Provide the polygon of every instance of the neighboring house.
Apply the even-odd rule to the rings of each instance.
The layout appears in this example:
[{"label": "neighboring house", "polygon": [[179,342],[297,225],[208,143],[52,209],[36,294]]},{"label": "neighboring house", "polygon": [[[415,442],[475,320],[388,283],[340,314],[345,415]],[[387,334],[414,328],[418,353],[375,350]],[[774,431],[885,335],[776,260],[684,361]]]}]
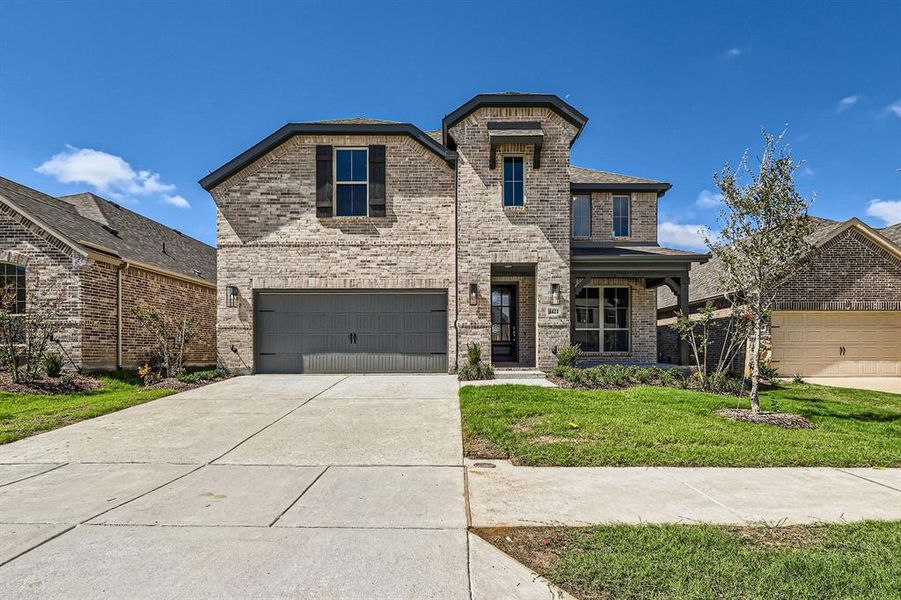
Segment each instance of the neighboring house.
[{"label": "neighboring house", "polygon": [[588,118],[556,96],[536,94],[480,94],[444,117],[440,131],[424,132],[412,124],[361,119],[288,124],[201,180],[218,205],[218,340],[221,358],[232,368],[256,372],[328,372],[451,371],[465,358],[468,343],[481,343],[483,357],[496,365],[552,368],[557,348],[575,341],[595,360],[648,364],[656,361],[656,286],[684,289],[690,263],[707,257],[657,245],[657,201],[671,186],[667,183],[570,166],[570,152]]},{"label": "neighboring house", "polygon": [[196,316],[198,328],[196,339],[188,345],[186,356],[189,364],[214,364],[216,360],[215,310],[216,249],[90,193],[55,198],[0,177],[0,263],[2,283],[18,287],[17,312],[25,311],[30,293],[62,298],[63,328],[58,337],[63,350],[74,363],[90,370],[139,366],[152,356],[157,342],[136,320],[135,307],[154,307],[167,316]]},{"label": "neighboring house", "polygon": [[[813,260],[779,286],[771,322],[772,362],[782,376],[901,376],[901,246],[901,226],[896,225],[877,230],[854,218],[841,222],[815,218],[816,228],[810,239],[817,249]],[[714,301],[719,316],[725,318],[716,326],[715,341],[710,357],[718,356],[725,319],[730,313],[720,281],[718,260],[714,258],[705,264],[694,267],[690,273],[690,306],[693,313],[708,301]],[[676,353],[677,336],[669,326],[673,322],[677,304],[674,296],[662,288],[658,292],[658,342],[662,360],[671,359]],[[732,368],[739,372],[744,369],[741,358]]]}]

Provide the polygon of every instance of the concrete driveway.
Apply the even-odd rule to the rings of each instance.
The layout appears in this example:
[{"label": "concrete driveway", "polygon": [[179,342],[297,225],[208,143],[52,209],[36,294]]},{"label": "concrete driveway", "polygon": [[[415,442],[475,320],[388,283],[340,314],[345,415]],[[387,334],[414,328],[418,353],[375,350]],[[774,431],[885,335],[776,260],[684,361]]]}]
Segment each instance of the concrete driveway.
[{"label": "concrete driveway", "polygon": [[886,392],[897,394],[901,394],[901,377],[812,377],[803,379],[808,383],[827,386]]},{"label": "concrete driveway", "polygon": [[469,598],[464,477],[456,380],[449,376],[417,376],[259,376],[238,378],[173,396],[0,447],[0,564],[0,597],[131,597]]}]

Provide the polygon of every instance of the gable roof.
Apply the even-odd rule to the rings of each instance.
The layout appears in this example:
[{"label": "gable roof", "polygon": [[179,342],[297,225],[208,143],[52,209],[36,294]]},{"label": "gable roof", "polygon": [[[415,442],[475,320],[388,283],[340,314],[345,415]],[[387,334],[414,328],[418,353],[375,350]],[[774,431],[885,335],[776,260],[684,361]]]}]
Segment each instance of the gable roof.
[{"label": "gable roof", "polygon": [[[848,229],[853,227],[889,252],[901,258],[901,245],[854,217],[841,222],[814,216],[810,216],[816,227],[808,239],[813,246],[821,247]],[[722,269],[722,263],[714,254],[708,262],[692,268],[689,274],[689,303],[701,302],[721,296],[725,291],[722,287],[719,275]],[[663,286],[657,290],[658,310],[676,306],[676,296]]]},{"label": "gable roof", "polygon": [[610,191],[657,191],[658,197],[662,196],[672,187],[670,183],[620,174],[601,170],[570,166],[569,170],[570,174],[571,190],[575,192]]},{"label": "gable roof", "polygon": [[483,106],[541,107],[550,109],[578,128],[572,142],[574,143],[581,133],[588,120],[586,116],[554,94],[548,94],[513,92],[478,94],[468,101],[444,117],[442,121],[442,142],[448,146],[448,130],[454,125]]},{"label": "gable roof", "polygon": [[15,210],[82,254],[94,252],[212,285],[216,280],[216,249],[206,244],[94,194],[86,193],[56,198],[0,176],[0,198]]},{"label": "gable roof", "polygon": [[901,245],[901,223],[897,223],[897,224],[885,227],[878,230],[881,235],[886,238],[897,244]]},{"label": "gable roof", "polygon": [[199,183],[205,190],[209,191],[227,178],[296,135],[408,135],[444,160],[452,160],[457,155],[415,126],[409,123],[386,121],[358,117],[351,119],[343,119],[331,121],[318,121],[295,123],[288,123],[253,146],[201,179]]}]

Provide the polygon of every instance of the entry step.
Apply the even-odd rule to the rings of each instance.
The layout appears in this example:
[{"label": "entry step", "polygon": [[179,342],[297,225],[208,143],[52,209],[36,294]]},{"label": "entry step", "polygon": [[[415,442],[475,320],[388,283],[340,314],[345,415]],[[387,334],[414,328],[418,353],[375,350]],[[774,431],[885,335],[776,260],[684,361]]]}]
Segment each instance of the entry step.
[{"label": "entry step", "polygon": [[495,368],[495,379],[542,379],[546,378],[546,374],[538,369],[530,368]]}]

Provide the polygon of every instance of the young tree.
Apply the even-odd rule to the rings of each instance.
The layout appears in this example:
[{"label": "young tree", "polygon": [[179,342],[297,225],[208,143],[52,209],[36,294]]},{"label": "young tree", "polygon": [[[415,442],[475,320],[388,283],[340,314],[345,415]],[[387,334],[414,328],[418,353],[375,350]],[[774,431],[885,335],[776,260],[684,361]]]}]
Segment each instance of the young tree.
[{"label": "young tree", "polygon": [[136,307],[133,311],[138,321],[153,337],[157,345],[155,358],[158,363],[159,377],[166,378],[176,376],[184,373],[184,367],[186,346],[195,338],[196,318],[188,316],[170,317],[162,315],[157,309],[150,307]]},{"label": "young tree", "polygon": [[808,259],[813,249],[807,238],[813,232],[813,223],[806,217],[811,201],[801,196],[794,187],[793,175],[804,163],[795,161],[783,141],[784,134],[775,136],[764,131],[764,148],[756,170],[750,165],[748,150],[734,170],[727,161],[721,172],[714,175],[714,182],[722,191],[724,208],[721,213],[722,227],[717,238],[705,240],[714,255],[721,261],[720,277],[723,288],[731,292],[737,292],[752,324],[750,356],[751,370],[751,384],[750,397],[752,412],[759,413],[760,352],[762,335],[774,303],[777,286]]}]

